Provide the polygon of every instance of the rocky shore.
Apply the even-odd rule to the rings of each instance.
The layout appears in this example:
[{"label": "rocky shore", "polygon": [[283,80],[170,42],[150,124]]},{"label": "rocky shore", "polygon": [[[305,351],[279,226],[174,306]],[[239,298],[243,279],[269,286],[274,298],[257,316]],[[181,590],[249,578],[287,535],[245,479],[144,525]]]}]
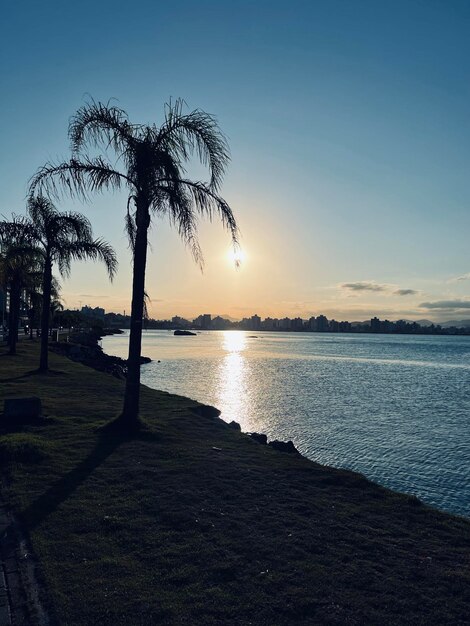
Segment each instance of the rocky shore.
[{"label": "rocky shore", "polygon": [[[116,334],[122,334],[123,331],[115,329],[104,329],[99,331],[91,330],[71,334],[68,342],[57,343],[50,347],[55,352],[99,371],[107,373],[121,380],[125,379],[127,374],[127,361],[117,356],[107,355],[99,344],[100,339],[104,336]],[[291,440],[286,442],[277,440],[269,441],[267,435],[255,432],[246,434],[259,444],[269,446],[281,452],[301,455]],[[203,405],[199,405],[193,408],[193,413],[207,417],[219,417],[222,412],[214,407]],[[241,430],[240,425],[233,420],[228,426],[237,430]],[[151,362],[150,357],[141,357],[141,365]]]},{"label": "rocky shore", "polygon": [[[68,342],[57,342],[49,348],[56,353],[67,357],[76,362],[79,362],[96,370],[110,374],[119,379],[125,379],[127,375],[127,360],[119,357],[105,354],[102,349],[99,343],[103,336],[123,333],[116,329],[110,329],[96,330],[90,329],[90,330],[71,333]],[[151,362],[150,357],[141,357],[141,364],[145,364]]]}]

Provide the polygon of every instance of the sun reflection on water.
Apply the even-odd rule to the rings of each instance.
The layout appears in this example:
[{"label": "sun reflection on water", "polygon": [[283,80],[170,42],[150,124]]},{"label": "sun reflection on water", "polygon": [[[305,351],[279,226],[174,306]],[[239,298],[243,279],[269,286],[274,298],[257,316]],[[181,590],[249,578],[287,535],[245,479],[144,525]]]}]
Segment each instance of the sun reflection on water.
[{"label": "sun reflection on water", "polygon": [[222,345],[226,353],[221,362],[218,378],[218,399],[217,406],[224,407],[222,417],[227,421],[235,420],[240,423],[243,430],[246,413],[247,391],[247,368],[246,359],[243,353],[246,347],[246,334],[242,331],[225,331],[223,334],[223,340]]},{"label": "sun reflection on water", "polygon": [[244,350],[246,346],[246,337],[244,332],[235,330],[236,331],[223,331],[223,340],[222,345],[224,349],[228,352],[233,353],[238,353]]}]

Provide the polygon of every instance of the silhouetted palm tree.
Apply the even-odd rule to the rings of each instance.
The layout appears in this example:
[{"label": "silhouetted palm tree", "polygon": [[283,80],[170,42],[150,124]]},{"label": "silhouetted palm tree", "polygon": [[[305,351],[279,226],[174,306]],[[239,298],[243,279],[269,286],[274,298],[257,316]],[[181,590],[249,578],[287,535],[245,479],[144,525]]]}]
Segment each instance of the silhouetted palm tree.
[{"label": "silhouetted palm tree", "polygon": [[82,260],[89,259],[103,261],[112,281],[117,265],[115,254],[111,246],[102,239],[93,239],[92,227],[88,219],[80,213],[70,212],[59,212],[51,202],[42,196],[30,198],[28,202],[28,211],[31,221],[34,239],[43,256],[44,268],[42,287],[43,297],[41,319],[41,338],[40,371],[46,371],[48,367],[48,341],[53,281],[52,270],[53,264],[56,263],[61,276],[67,276],[70,272],[72,260]]},{"label": "silhouetted palm tree", "polygon": [[40,281],[41,267],[41,253],[34,245],[31,227],[27,220],[21,216],[13,216],[12,221],[0,221],[0,241],[1,245],[0,260],[0,284],[3,288],[5,294],[9,293],[8,338],[9,354],[16,355],[16,345],[18,338],[18,328],[20,316],[22,294],[38,287]]},{"label": "silhouetted palm tree", "polygon": [[[128,191],[126,226],[133,254],[133,278],[128,370],[122,418],[130,429],[138,424],[140,377],[140,363],[148,232],[152,214],[168,216],[171,223],[175,225],[184,241],[189,245],[196,260],[202,266],[202,256],[197,237],[197,220],[199,215],[219,215],[231,235],[235,246],[238,241],[238,229],[232,210],[218,193],[229,157],[227,144],[213,116],[199,110],[183,115],[183,102],[179,100],[174,104],[166,105],[162,126],[130,124],[124,111],[113,106],[92,102],[82,107],[72,119],[69,128],[73,157],[70,161],[60,164],[49,163],[42,167],[31,181],[31,189],[36,192],[52,194],[57,197],[65,191],[86,199],[89,192],[126,187]],[[186,179],[184,166],[194,153],[209,170],[210,180],[206,183]],[[103,156],[92,157],[85,150],[91,148],[115,151],[117,161],[113,164]]]}]

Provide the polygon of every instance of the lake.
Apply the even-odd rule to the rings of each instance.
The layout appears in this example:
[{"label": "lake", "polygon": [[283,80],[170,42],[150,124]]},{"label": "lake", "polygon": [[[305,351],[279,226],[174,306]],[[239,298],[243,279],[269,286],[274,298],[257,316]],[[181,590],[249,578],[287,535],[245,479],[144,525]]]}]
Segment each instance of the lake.
[{"label": "lake", "polygon": [[[142,367],[142,382],[150,387],[186,396],[220,408],[223,420],[240,422],[242,430],[266,433],[270,439],[292,439],[302,454],[320,463],[354,470],[387,487],[415,495],[433,506],[470,517],[470,337],[354,334],[280,333],[233,331],[206,331],[191,337],[175,336],[169,331],[144,331],[142,353],[154,360]],[[128,331],[123,335],[104,337],[102,343],[105,352],[127,358]]]}]

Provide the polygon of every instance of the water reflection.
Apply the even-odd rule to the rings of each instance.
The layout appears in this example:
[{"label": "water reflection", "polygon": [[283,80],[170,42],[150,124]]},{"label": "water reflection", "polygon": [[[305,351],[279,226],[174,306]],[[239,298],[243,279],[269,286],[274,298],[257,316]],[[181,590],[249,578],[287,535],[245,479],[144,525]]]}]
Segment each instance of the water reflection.
[{"label": "water reflection", "polygon": [[246,346],[246,336],[244,331],[224,331],[222,345],[225,350],[232,353],[236,353],[240,352],[244,350]]},{"label": "water reflection", "polygon": [[247,414],[247,366],[246,359],[243,353],[246,347],[246,334],[242,331],[225,331],[223,334],[222,346],[226,353],[221,362],[218,374],[217,394],[218,396],[216,406],[223,407],[223,412],[222,417],[227,421],[235,420],[240,423],[243,430]]}]

